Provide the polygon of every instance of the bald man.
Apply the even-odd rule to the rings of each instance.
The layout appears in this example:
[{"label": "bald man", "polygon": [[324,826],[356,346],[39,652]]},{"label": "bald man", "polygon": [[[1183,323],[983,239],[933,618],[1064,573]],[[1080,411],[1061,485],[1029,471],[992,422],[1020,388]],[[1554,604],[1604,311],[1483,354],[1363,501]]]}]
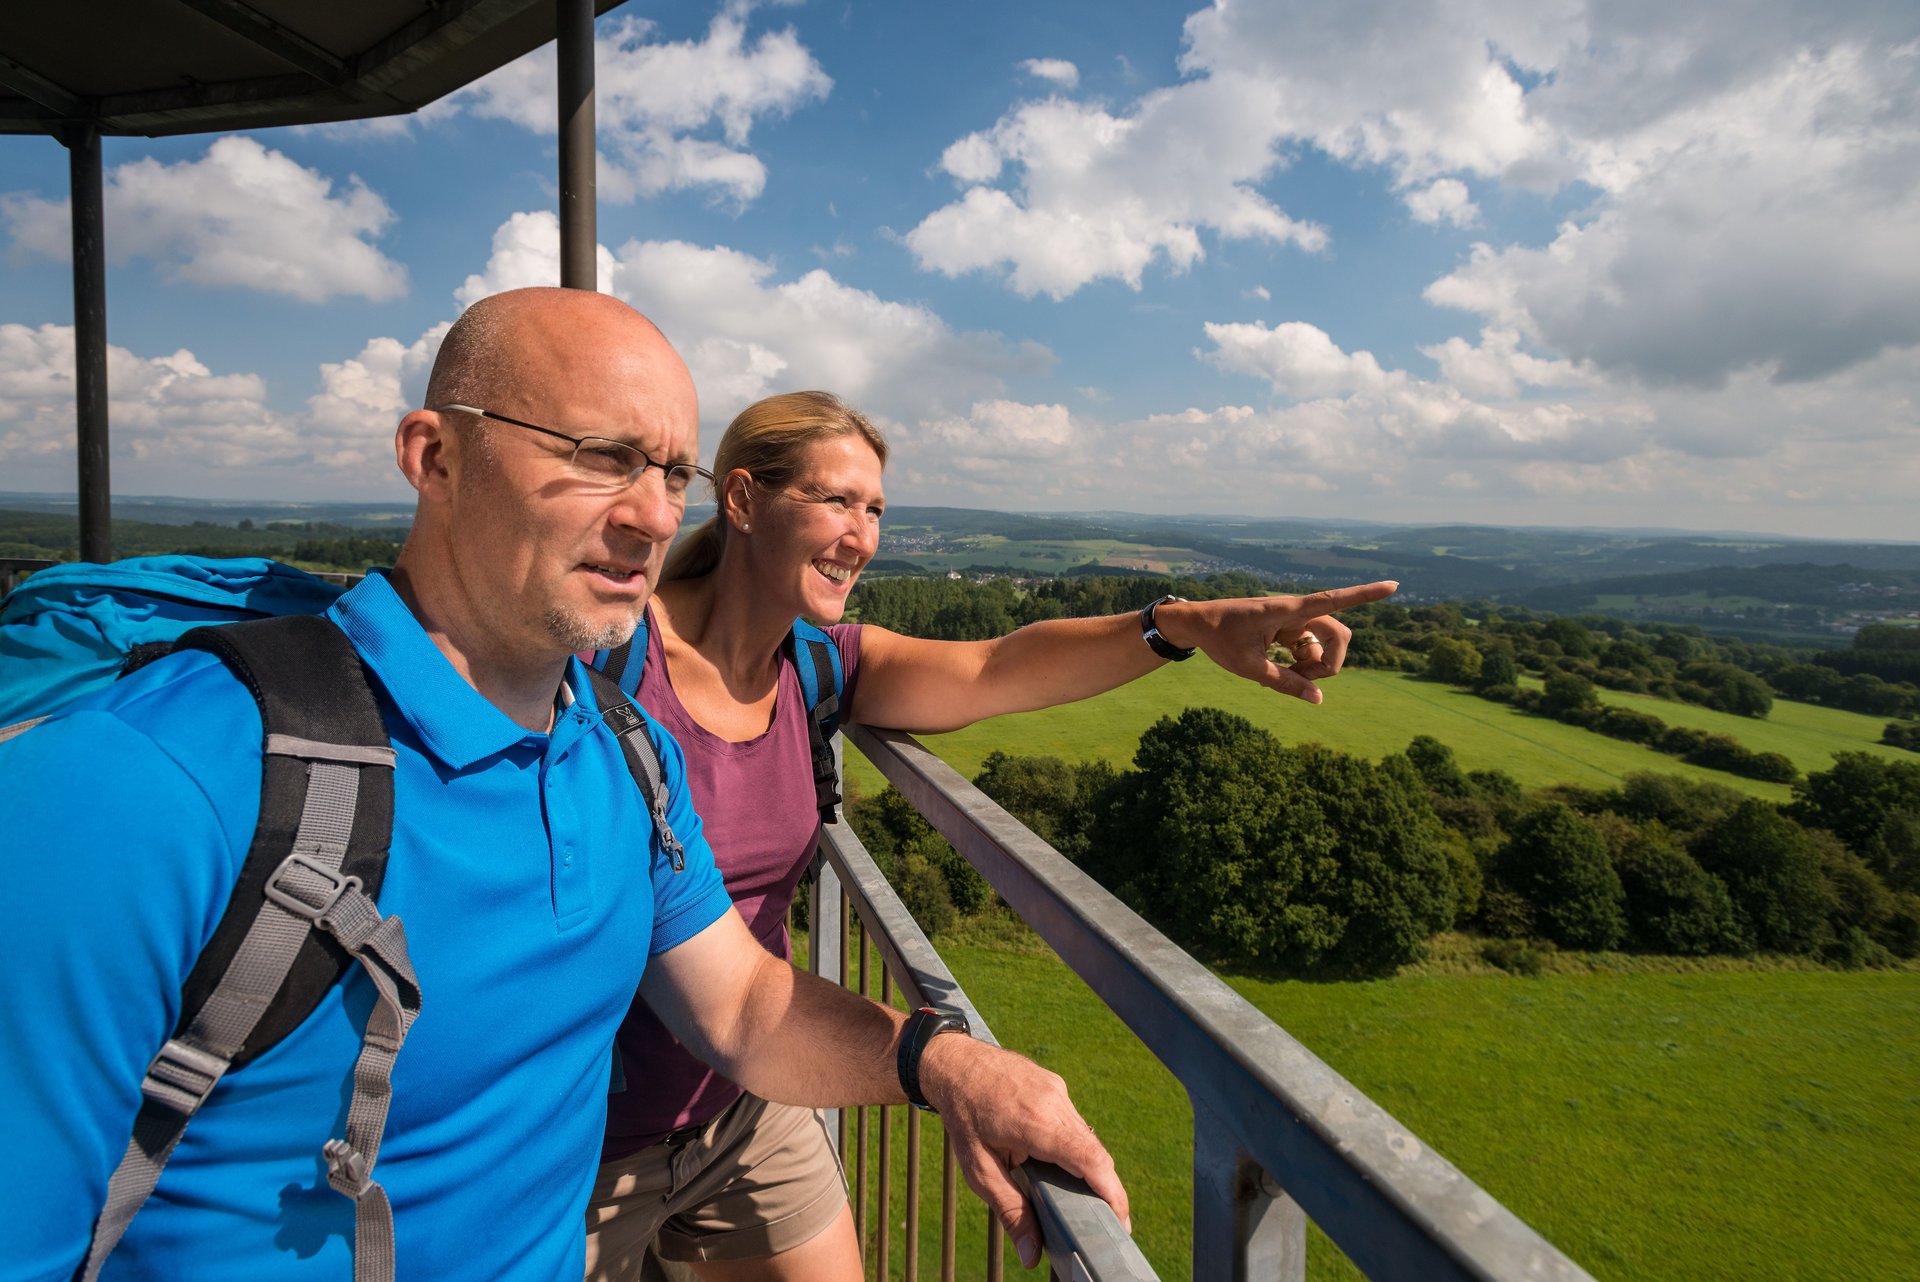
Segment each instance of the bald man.
[{"label": "bald man", "polygon": [[[365,664],[396,754],[393,847],[379,910],[402,918],[424,1000],[398,1060],[376,1175],[390,1201],[399,1277],[576,1280],[583,1271],[583,1213],[600,1146],[611,1042],[637,984],[677,1035],[750,1092],[807,1107],[901,1102],[901,1016],[772,958],[734,913],[683,789],[680,750],[651,724],[684,862],[666,851],[574,653],[618,644],[635,628],[696,477],[697,399],[685,365],[650,321],[604,294],[520,290],[476,303],[446,335],[423,408],[406,415],[395,434],[398,466],[419,494],[414,528],[392,572],[372,574],[328,611]],[[148,1062],[174,1028],[185,978],[225,908],[255,826],[261,787],[261,721],[255,701],[212,656],[194,651],[159,661],[0,747],[0,832],[34,859],[15,861],[0,1070],[10,1145],[0,1169],[0,1278],[68,1278],[81,1263],[135,1115]],[[300,1279],[354,1276],[355,1205],[330,1190],[321,1147],[338,1132],[373,988],[355,972],[287,1039],[216,1086],[102,1273],[103,1278]],[[1038,1229],[1006,1170],[1030,1154],[1079,1173],[1126,1215],[1111,1161],[1052,1074],[1019,1057],[952,1034],[925,1041],[917,1081],[951,1133],[968,1176],[1031,1259]]]}]

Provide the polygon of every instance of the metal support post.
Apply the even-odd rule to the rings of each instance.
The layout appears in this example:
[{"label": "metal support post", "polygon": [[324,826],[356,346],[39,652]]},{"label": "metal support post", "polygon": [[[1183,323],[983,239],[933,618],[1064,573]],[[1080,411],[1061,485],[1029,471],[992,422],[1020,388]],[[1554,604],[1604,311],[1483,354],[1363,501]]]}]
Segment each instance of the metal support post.
[{"label": "metal support post", "polygon": [[1304,1282],[1306,1254],[1305,1214],[1267,1173],[1240,1151],[1226,1128],[1197,1106],[1194,1110],[1194,1160],[1193,1277],[1232,1282]]},{"label": "metal support post", "polygon": [[63,140],[70,152],[71,229],[73,276],[80,555],[84,561],[103,562],[111,560],[111,502],[102,159],[100,134],[94,126],[75,127]]},{"label": "metal support post", "polygon": [[558,77],[558,165],[562,287],[592,290],[598,287],[597,274],[594,25],[594,0],[555,0]]}]

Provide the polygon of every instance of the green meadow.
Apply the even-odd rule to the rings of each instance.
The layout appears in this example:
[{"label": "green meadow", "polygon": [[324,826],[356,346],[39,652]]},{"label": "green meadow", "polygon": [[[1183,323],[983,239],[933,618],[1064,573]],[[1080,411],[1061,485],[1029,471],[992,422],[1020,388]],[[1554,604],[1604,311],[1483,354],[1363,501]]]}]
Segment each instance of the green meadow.
[{"label": "green meadow", "polygon": [[1877,742],[1888,719],[1776,698],[1768,717],[1756,720],[1644,695],[1600,689],[1601,701],[1653,714],[1671,724],[1730,734],[1754,752],[1775,751],[1787,756],[1806,773],[1826,769],[1839,751],[1864,751],[1892,760],[1920,760],[1914,753]]},{"label": "green meadow", "polygon": [[[1561,954],[1545,977],[1524,979],[1493,971],[1458,937],[1441,937],[1433,960],[1383,982],[1319,983],[1228,977],[1233,987],[1600,1280],[1801,1278],[1813,1281],[1920,1277],[1920,1222],[1910,1204],[1920,1173],[1920,969],[1840,973],[1797,962],[1695,961]],[[1376,760],[1426,733],[1449,745],[1465,769],[1502,768],[1530,789],[1562,782],[1608,788],[1636,770],[1672,772],[1781,802],[1789,789],[1686,765],[1673,758],[1399,673],[1353,670],[1325,684],[1326,702],[1314,707],[1243,682],[1204,662],[1168,666],[1131,685],[1078,705],[1007,717],[926,741],[969,777],[992,750],[1128,763],[1140,733],[1160,717],[1200,704],[1241,714],[1288,742],[1315,741]],[[969,927],[939,940],[942,953],[1002,1042],[1060,1071],[1116,1156],[1131,1193],[1136,1236],[1163,1279],[1189,1277],[1191,1116],[1180,1085],[1052,954]],[[1601,698],[1789,756],[1804,773],[1825,769],[1839,750],[1907,757],[1877,743],[1883,719],[1781,701],[1763,721],[1603,689]],[[963,1212],[959,1277],[983,1277],[984,1213],[975,1202]],[[1358,1272],[1314,1229],[1307,1276],[1315,1282],[1358,1277]],[[926,1223],[938,1224],[937,1121],[927,1133]],[[869,795],[885,781],[853,751],[846,762],[852,786]],[[930,1228],[921,1273],[933,1277],[938,1260]],[[901,1210],[897,1194],[891,1210],[898,1272]]]},{"label": "green meadow", "polygon": [[[1286,742],[1314,741],[1373,760],[1404,749],[1414,736],[1425,733],[1450,746],[1464,769],[1503,769],[1529,789],[1563,782],[1606,789],[1634,771],[1666,772],[1718,783],[1777,803],[1790,797],[1789,788],[1688,765],[1668,755],[1481,699],[1458,689],[1402,673],[1352,669],[1323,684],[1325,701],[1316,706],[1258,687],[1201,659],[1165,667],[1133,683],[1082,703],[994,719],[953,733],[925,737],[929,746],[969,778],[992,750],[1129,764],[1140,734],[1158,719],[1190,706],[1216,706],[1250,719]],[[1781,751],[1805,773],[1827,769],[1838,750],[1866,751],[1896,759],[1913,755],[1876,743],[1886,719],[1777,700],[1770,716],[1760,721],[1669,701],[1602,690],[1602,699],[1648,711],[1671,723],[1730,734],[1753,751]],[[869,796],[885,783],[871,765],[851,751],[846,772],[856,788]]]},{"label": "green meadow", "polygon": [[[1724,970],[1556,975],[1543,978],[1409,974],[1386,982],[1318,984],[1229,978],[1233,987],[1597,1278],[1742,1282],[1759,1277],[1831,1282],[1914,1277],[1920,1233],[1910,1197],[1920,1183],[1920,971]],[[1113,1150],[1131,1195],[1135,1236],[1163,1279],[1189,1277],[1191,1114],[1177,1082],[1058,960],[1017,949],[942,941],[942,953],[1001,1041],[1068,1076],[1079,1105]],[[962,1210],[960,1277],[983,1276],[984,1211],[974,1202]],[[1359,1274],[1315,1229],[1307,1277],[1318,1282]],[[924,1217],[938,1224],[937,1129],[929,1129]],[[901,1204],[896,1192],[891,1209],[898,1272]],[[922,1276],[936,1266],[930,1229]]]}]

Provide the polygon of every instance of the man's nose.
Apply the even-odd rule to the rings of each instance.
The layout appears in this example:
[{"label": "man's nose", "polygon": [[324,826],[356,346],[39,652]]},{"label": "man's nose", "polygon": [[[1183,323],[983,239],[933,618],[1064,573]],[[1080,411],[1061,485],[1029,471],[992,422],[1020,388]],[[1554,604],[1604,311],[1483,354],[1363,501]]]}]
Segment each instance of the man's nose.
[{"label": "man's nose", "polygon": [[650,467],[622,489],[615,498],[609,517],[616,525],[632,530],[651,543],[663,543],[671,540],[677,532],[684,514],[685,496],[668,493],[665,473]]}]

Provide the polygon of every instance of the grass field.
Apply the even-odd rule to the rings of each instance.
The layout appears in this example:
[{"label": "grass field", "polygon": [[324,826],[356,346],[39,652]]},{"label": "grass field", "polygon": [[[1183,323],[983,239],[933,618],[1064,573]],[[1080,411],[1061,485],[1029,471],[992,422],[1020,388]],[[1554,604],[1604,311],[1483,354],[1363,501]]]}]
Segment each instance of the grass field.
[{"label": "grass field", "polygon": [[1599,689],[1601,701],[1656,715],[1668,723],[1730,734],[1751,750],[1780,752],[1794,761],[1804,773],[1827,769],[1838,751],[1864,751],[1892,760],[1920,761],[1916,754],[1877,742],[1888,719],[1777,698],[1768,717],[1761,719],[1734,716],[1698,706],[1623,692]]},{"label": "grass field", "polygon": [[[1232,986],[1601,1280],[1920,1279],[1920,1220],[1909,1205],[1920,1174],[1920,970],[1843,973],[1802,966],[1700,965],[1560,956],[1555,972],[1537,980],[1487,973],[1467,949],[1387,981],[1333,985],[1230,978]],[[1688,766],[1676,759],[1397,673],[1352,671],[1329,683],[1317,709],[1242,682],[1203,662],[1174,666],[1082,705],[1005,718],[927,742],[969,776],[992,749],[1128,763],[1139,734],[1159,717],[1196,704],[1228,708],[1291,742],[1311,740],[1376,759],[1426,732],[1449,744],[1465,768],[1503,768],[1530,788],[1564,781],[1605,788],[1637,769],[1677,773],[1780,801],[1789,789]],[[1136,1236],[1164,1279],[1188,1277],[1192,1119],[1181,1087],[1057,959],[961,938],[940,940],[942,953],[1002,1041],[1067,1075],[1084,1110],[1114,1150],[1132,1195]],[[1754,751],[1782,751],[1804,771],[1823,770],[1841,749],[1904,756],[1875,742],[1884,720],[1782,701],[1764,721],[1604,690],[1602,699],[1735,737]],[[985,1216],[975,1203],[962,1219],[959,1277],[981,1277]],[[1308,1276],[1314,1282],[1354,1278],[1358,1272],[1314,1229]],[[867,761],[849,753],[848,776],[865,792],[883,784]],[[937,1223],[938,1177],[930,1164],[922,1217]],[[931,1244],[922,1255],[923,1277],[937,1265]],[[898,1268],[900,1205],[892,1206]]]},{"label": "grass field", "polygon": [[[1316,707],[1244,682],[1200,658],[1190,663],[1167,666],[1141,680],[1080,704],[995,719],[954,733],[927,737],[928,746],[969,777],[992,750],[1129,764],[1140,734],[1159,718],[1190,706],[1213,705],[1246,717],[1289,743],[1312,740],[1374,760],[1405,748],[1415,734],[1429,734],[1450,746],[1465,769],[1504,769],[1528,789],[1561,782],[1610,788],[1630,772],[1650,770],[1712,781],[1764,799],[1785,801],[1789,788],[1684,764],[1674,757],[1479,699],[1464,691],[1397,672],[1351,670],[1325,684],[1325,703]],[[1780,701],[1769,718],[1760,721],[1667,701],[1602,690],[1603,699],[1652,712],[1670,723],[1729,733],[1753,751],[1781,751],[1805,772],[1826,769],[1837,750],[1867,751],[1897,759],[1913,755],[1877,743],[1885,719]],[[884,785],[876,770],[855,752],[849,752],[847,771],[855,786],[868,796]]]},{"label": "grass field", "polygon": [[[1497,978],[1413,975],[1369,984],[1317,984],[1230,979],[1236,989],[1598,1278],[1743,1282],[1760,1277],[1811,1281],[1913,1278],[1920,1255],[1920,1225],[1910,1201],[1920,1182],[1920,971],[1896,972],[1764,971]],[[1191,1117],[1179,1085],[1057,960],[998,949],[945,942],[941,951],[1002,1041],[1067,1075],[1082,1108],[1114,1150],[1132,1198],[1136,1236],[1163,1279],[1188,1277]],[[980,1276],[984,1214],[975,1204],[963,1218],[960,1277]],[[1358,1275],[1316,1230],[1307,1276],[1317,1282]]]}]

